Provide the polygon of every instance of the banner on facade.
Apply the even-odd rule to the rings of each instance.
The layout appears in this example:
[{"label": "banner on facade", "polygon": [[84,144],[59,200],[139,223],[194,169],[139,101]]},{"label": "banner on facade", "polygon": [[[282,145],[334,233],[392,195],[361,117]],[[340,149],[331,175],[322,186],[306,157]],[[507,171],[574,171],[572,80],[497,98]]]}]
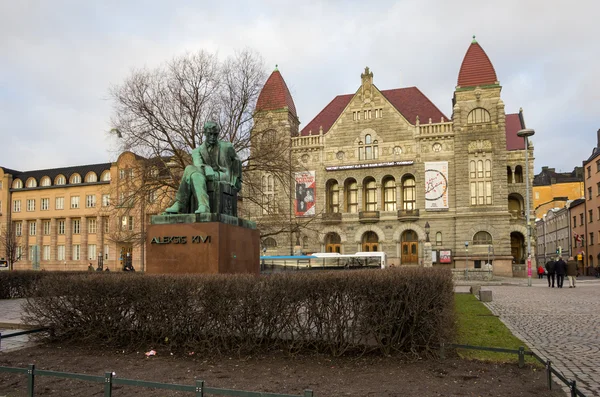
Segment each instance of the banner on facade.
[{"label": "banner on facade", "polygon": [[300,217],[303,216],[314,216],[316,213],[315,203],[316,187],[316,182],[315,171],[295,172],[295,199],[294,201],[295,215]]},{"label": "banner on facade", "polygon": [[448,203],[448,161],[441,161],[439,162],[425,162],[425,210],[444,210],[449,208]]},{"label": "banner on facade", "polygon": [[440,250],[439,253],[439,262],[443,264],[447,264],[452,263],[452,251],[450,250]]}]

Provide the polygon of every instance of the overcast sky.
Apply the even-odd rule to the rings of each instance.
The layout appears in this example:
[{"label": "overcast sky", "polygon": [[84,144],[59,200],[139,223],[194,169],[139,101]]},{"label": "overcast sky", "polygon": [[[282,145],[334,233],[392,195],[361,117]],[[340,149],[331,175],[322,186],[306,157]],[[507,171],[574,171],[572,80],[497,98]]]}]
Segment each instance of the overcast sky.
[{"label": "overcast sky", "polygon": [[589,156],[597,141],[596,132],[600,127],[600,22],[600,3],[596,0],[505,0],[501,2],[468,0],[362,1],[177,1],[54,1],[0,0],[0,130],[2,146],[0,165],[20,171],[113,161],[116,157],[108,132],[110,128],[111,104],[108,98],[109,86],[121,83],[133,68],[152,67],[185,52],[205,49],[224,57],[249,46],[263,56],[269,73],[277,63],[294,99],[302,128],[336,95],[356,92],[365,65],[374,72],[374,84],[380,89],[416,86],[447,115],[451,116],[451,100],[462,60],[474,34],[489,56],[500,81],[507,113],[516,113],[522,106],[528,128],[535,128],[535,172],[545,165],[567,172]]}]

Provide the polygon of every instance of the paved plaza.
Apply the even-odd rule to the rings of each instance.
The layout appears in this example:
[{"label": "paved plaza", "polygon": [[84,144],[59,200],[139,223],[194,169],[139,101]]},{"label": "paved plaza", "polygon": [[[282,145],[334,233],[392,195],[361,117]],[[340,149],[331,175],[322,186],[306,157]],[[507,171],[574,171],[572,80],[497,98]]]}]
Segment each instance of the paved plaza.
[{"label": "paved plaza", "polygon": [[577,280],[576,288],[569,288],[567,279],[562,289],[547,287],[547,279],[534,278],[532,287],[527,287],[527,279],[513,279],[510,285],[491,285],[483,288],[493,290],[493,302],[486,304],[508,327],[513,333],[527,344],[534,352],[552,361],[555,368],[561,372],[569,379],[576,379],[578,388],[587,396],[600,396],[600,280],[589,278]]}]

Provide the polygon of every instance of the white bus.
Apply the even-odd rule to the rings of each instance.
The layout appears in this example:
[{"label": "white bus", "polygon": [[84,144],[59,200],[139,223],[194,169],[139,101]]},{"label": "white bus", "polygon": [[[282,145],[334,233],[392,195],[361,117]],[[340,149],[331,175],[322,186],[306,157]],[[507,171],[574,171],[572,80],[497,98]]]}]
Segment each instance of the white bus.
[{"label": "white bus", "polygon": [[386,262],[387,257],[385,252],[357,252],[353,254],[327,253],[313,253],[312,256],[317,257],[316,266],[319,266],[320,262],[322,262],[324,266],[357,267],[373,267],[386,268],[387,264]]}]

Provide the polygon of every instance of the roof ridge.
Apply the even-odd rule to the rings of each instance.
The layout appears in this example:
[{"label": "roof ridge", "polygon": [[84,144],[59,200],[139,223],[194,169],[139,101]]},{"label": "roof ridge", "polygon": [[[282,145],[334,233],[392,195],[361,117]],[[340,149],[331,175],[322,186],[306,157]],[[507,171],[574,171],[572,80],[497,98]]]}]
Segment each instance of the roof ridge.
[{"label": "roof ridge", "polygon": [[68,166],[52,168],[38,169],[23,171],[19,171],[20,174],[31,173],[35,172],[48,171],[54,171],[64,169],[76,168],[87,167],[92,167],[99,166],[108,165],[109,169],[112,164],[112,162],[104,163],[106,162],[102,163],[96,163],[92,164],[76,165]]}]

